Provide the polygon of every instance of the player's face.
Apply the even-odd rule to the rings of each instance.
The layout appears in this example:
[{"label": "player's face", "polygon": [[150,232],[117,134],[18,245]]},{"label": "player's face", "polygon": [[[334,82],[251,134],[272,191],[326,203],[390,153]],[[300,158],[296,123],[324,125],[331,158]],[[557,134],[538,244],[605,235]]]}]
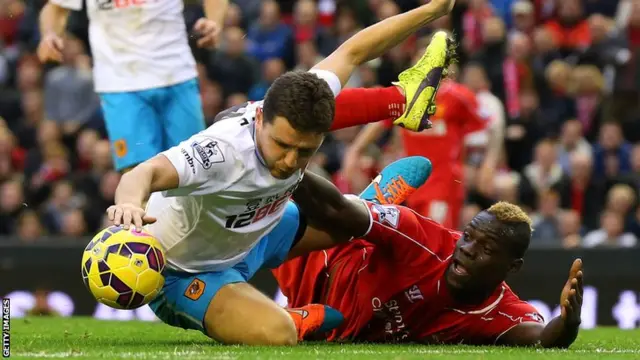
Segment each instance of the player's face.
[{"label": "player's face", "polygon": [[502,241],[501,231],[505,228],[492,215],[486,212],[481,212],[467,225],[462,236],[456,243],[456,248],[446,275],[446,279],[450,287],[464,293],[485,293],[492,290],[505,279],[508,273],[518,271],[522,261],[513,257],[510,247]]},{"label": "player's face", "polygon": [[287,179],[300,169],[305,169],[314,154],[322,143],[325,135],[317,133],[302,133],[294,129],[285,118],[277,116],[271,123],[262,121],[262,117],[260,113],[256,120],[256,137],[257,145],[273,177],[280,179]]}]

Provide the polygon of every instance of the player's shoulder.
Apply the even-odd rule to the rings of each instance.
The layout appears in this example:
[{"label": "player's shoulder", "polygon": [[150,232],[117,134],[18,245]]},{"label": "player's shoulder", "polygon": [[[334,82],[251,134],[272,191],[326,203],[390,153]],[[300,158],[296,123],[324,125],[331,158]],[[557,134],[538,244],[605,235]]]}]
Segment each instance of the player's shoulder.
[{"label": "player's shoulder", "polygon": [[444,259],[452,253],[456,241],[461,236],[459,232],[445,227],[434,220],[418,213],[409,207],[394,205],[383,205],[371,204],[371,213],[374,221],[383,225],[383,229],[390,227],[396,229],[395,234],[403,234],[398,237],[409,236],[415,241],[430,249],[435,254]]},{"label": "player's shoulder", "polygon": [[244,103],[234,106],[222,111],[216,115],[213,121],[214,125],[222,121],[232,119],[241,119],[245,118],[250,120],[254,120],[258,109],[262,107],[263,101],[249,101]]}]

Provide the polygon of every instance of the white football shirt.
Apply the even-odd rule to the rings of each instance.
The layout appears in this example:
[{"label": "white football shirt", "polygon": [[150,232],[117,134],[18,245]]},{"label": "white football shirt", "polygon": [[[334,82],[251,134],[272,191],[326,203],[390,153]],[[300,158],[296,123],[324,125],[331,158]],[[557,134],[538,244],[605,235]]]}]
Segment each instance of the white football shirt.
[{"label": "white football shirt", "polygon": [[[177,170],[180,181],[178,189],[153,193],[147,204],[147,214],[157,218],[157,222],[146,226],[146,230],[160,241],[163,246],[169,267],[180,271],[193,272],[218,271],[232,266],[243,260],[250,250],[277,225],[284,213],[287,203],[302,177],[302,170],[285,180],[273,178],[259,155],[254,138],[256,110],[262,106],[262,101],[233,108],[222,114],[224,118],[175,147],[163,152]],[[339,78],[329,71],[312,71],[328,82],[335,96],[341,90]]]},{"label": "white football shirt", "polygon": [[[183,16],[183,0],[86,0],[89,23],[89,36],[94,62],[93,72],[96,93],[137,91],[174,85],[197,77],[195,61],[188,43],[187,32]],[[53,3],[71,10],[81,10],[83,0],[49,0]]]}]

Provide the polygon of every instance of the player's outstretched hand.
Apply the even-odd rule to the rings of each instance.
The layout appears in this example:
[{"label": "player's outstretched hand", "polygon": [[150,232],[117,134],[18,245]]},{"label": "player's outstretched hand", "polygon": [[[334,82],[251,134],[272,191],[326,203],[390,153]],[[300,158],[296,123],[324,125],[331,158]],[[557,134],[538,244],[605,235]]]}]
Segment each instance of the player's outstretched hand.
[{"label": "player's outstretched hand", "polygon": [[576,259],[571,266],[569,277],[562,291],[560,300],[561,310],[561,316],[567,326],[579,326],[581,322],[581,311],[583,300],[583,284],[582,259]]},{"label": "player's outstretched hand", "polygon": [[43,64],[49,61],[61,62],[63,57],[62,52],[64,46],[64,42],[62,38],[56,34],[48,34],[43,37],[40,42],[37,49],[37,55],[39,59]]},{"label": "player's outstretched hand", "polygon": [[156,222],[156,218],[146,215],[145,210],[138,206],[128,203],[127,203],[110,206],[107,210],[109,220],[116,226],[123,226],[124,229],[128,230],[133,225],[136,230],[142,230],[143,225],[150,224]]},{"label": "player's outstretched hand", "polygon": [[195,24],[193,29],[196,34],[198,34],[199,38],[197,42],[198,47],[205,48],[213,48],[217,45],[219,36],[221,31],[221,26],[214,21],[206,18],[199,18]]}]

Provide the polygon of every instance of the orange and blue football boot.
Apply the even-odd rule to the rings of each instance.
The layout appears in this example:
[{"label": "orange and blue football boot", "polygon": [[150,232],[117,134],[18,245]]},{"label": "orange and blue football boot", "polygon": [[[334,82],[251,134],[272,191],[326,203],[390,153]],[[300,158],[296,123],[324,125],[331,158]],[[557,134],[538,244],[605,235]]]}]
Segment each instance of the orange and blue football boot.
[{"label": "orange and blue football boot", "polygon": [[432,172],[432,165],[429,159],[419,156],[414,156],[400,159],[386,166],[365,190],[361,193],[359,197],[365,200],[383,205],[388,204],[400,205],[421,186],[427,181]]},{"label": "orange and blue football boot", "polygon": [[343,315],[338,311],[326,305],[316,304],[311,304],[298,308],[286,308],[285,310],[289,313],[293,320],[298,331],[298,340],[301,341],[307,339],[311,336],[318,335],[331,331],[341,325],[344,320]]}]

